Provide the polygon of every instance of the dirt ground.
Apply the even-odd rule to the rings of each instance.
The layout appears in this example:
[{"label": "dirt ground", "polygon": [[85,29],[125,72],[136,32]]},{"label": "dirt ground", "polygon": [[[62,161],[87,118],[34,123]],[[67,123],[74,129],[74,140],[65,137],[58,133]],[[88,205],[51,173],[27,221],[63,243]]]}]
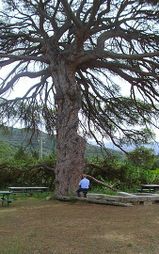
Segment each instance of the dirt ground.
[{"label": "dirt ground", "polygon": [[123,207],[82,203],[74,203],[40,200],[29,198],[26,200],[13,202],[9,207],[0,207],[0,254],[108,254],[155,254],[159,254],[159,204],[143,205],[138,205],[131,207]]}]

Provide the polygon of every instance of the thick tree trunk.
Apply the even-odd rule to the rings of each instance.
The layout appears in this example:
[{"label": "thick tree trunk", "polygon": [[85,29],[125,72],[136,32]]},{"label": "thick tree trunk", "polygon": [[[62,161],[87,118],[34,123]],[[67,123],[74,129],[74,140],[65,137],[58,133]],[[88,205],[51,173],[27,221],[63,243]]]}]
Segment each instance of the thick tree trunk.
[{"label": "thick tree trunk", "polygon": [[55,170],[55,194],[58,196],[74,195],[78,185],[78,183],[84,167],[84,162],[85,142],[83,138],[78,135],[78,130],[79,120],[78,115],[81,105],[81,99],[80,90],[76,83],[75,78],[74,72],[64,61],[60,61],[54,74],[54,80],[56,91],[56,96],[55,96],[57,108],[57,164]]}]

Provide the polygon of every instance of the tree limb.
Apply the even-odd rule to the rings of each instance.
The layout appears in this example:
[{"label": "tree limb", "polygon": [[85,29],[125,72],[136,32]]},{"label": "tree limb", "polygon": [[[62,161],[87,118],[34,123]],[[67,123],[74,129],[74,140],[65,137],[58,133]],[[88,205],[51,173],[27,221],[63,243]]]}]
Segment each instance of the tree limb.
[{"label": "tree limb", "polygon": [[109,185],[104,182],[99,180],[94,177],[91,176],[87,174],[83,174],[83,176],[85,176],[94,181],[97,183],[101,184],[110,189],[114,191],[116,191],[116,189],[112,186]]}]

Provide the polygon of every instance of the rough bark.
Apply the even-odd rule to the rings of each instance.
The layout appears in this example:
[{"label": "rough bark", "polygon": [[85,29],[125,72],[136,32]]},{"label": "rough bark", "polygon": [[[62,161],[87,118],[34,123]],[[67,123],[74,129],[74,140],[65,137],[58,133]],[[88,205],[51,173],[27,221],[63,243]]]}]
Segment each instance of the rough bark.
[{"label": "rough bark", "polygon": [[56,91],[56,96],[55,96],[57,108],[57,147],[56,145],[57,153],[57,164],[55,170],[55,190],[56,196],[60,196],[69,195],[75,194],[81,174],[82,174],[85,163],[84,160],[85,145],[85,141],[78,133],[78,128],[79,120],[78,115],[81,105],[81,101],[80,90],[75,81],[75,77],[74,70],[67,64],[64,61],[60,60],[57,67],[53,77],[54,79]]}]

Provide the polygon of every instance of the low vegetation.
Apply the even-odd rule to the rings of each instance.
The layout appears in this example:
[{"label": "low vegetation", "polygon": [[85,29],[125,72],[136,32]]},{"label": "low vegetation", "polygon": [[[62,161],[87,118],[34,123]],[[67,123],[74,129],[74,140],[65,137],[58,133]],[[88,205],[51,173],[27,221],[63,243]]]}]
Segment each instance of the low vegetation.
[{"label": "low vegetation", "polygon": [[[136,191],[139,187],[141,183],[159,183],[159,157],[153,153],[151,149],[140,147],[131,152],[126,155],[121,156],[121,154],[112,152],[102,153],[101,157],[98,150],[98,154],[90,155],[86,158],[86,165],[85,173],[105,182],[109,185],[114,187],[114,189],[125,191]],[[56,163],[56,157],[54,153],[39,159],[39,154],[35,152],[29,153],[21,146],[15,150],[9,145],[2,142],[1,146],[0,171],[0,188],[6,188],[9,186],[17,185],[33,186],[38,185],[45,186],[49,186],[50,190],[54,190],[54,174],[53,169]],[[91,191],[96,192],[113,194],[113,191],[97,183],[92,181]]]}]

